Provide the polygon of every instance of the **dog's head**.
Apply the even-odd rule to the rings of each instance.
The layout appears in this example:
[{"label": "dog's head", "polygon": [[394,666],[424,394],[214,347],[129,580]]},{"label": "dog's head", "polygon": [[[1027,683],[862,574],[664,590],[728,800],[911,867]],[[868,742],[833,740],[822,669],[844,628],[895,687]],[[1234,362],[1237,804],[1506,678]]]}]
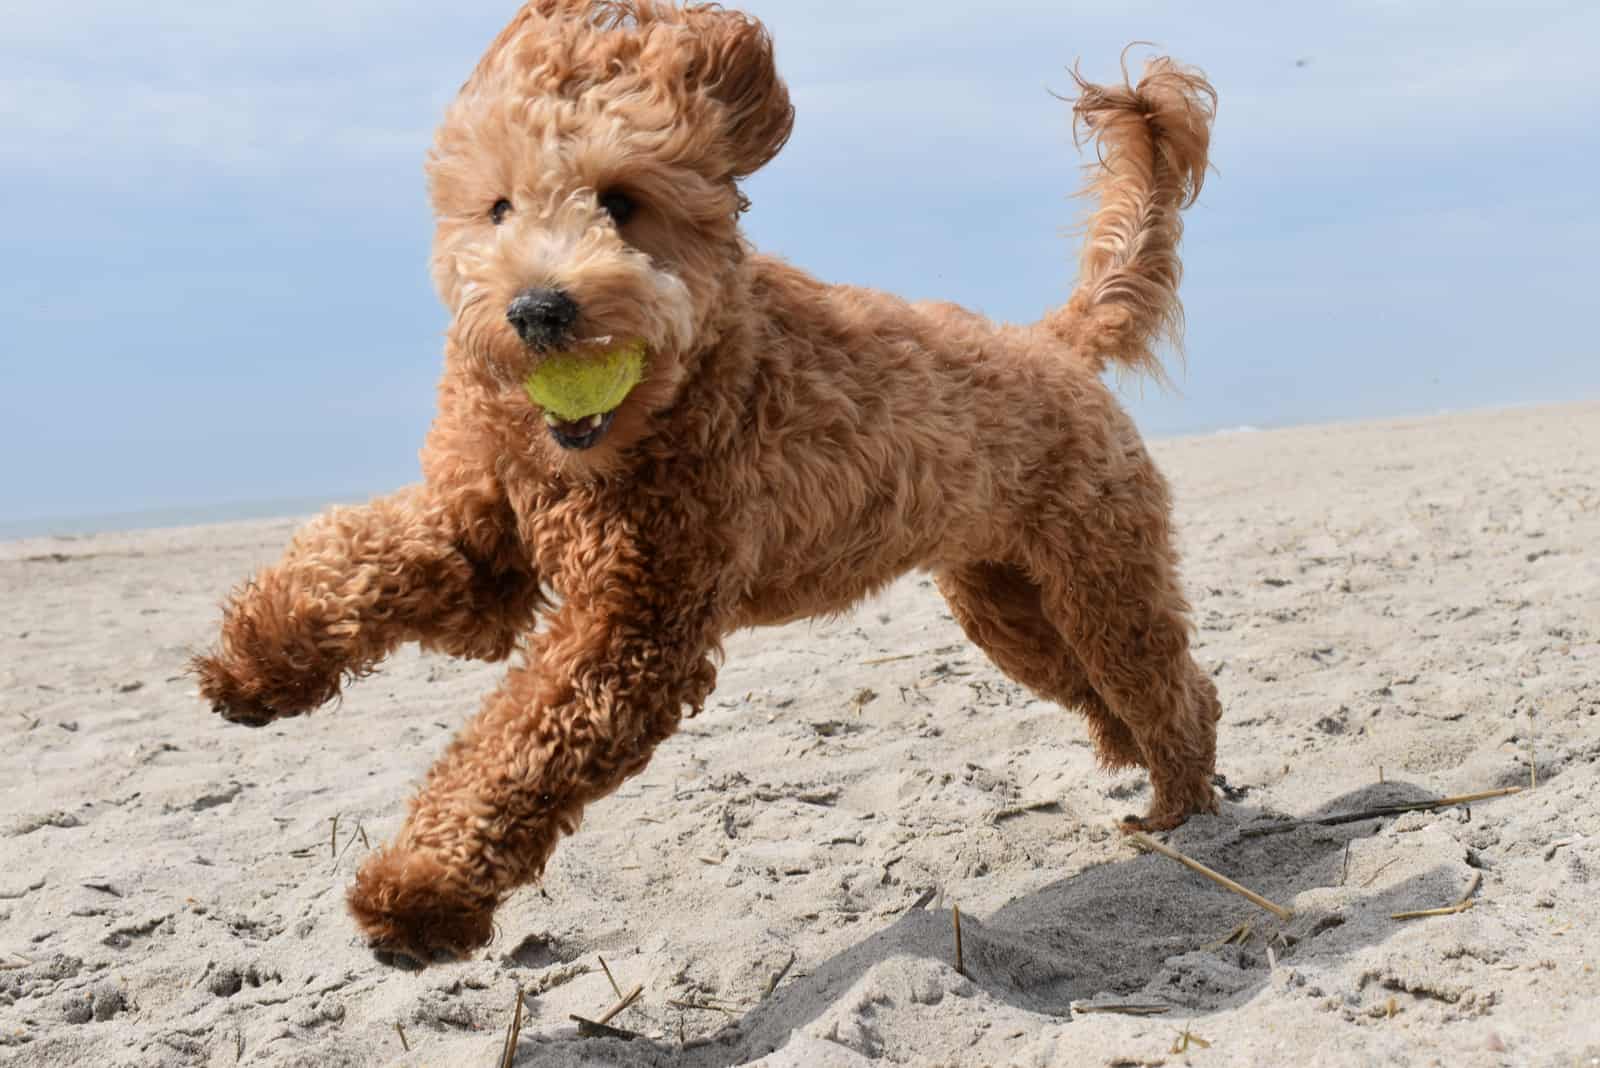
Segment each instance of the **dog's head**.
[{"label": "dog's head", "polygon": [[427,167],[437,224],[432,266],[435,283],[452,314],[451,354],[481,386],[534,405],[523,386],[544,359],[592,356],[641,345],[646,354],[644,379],[615,409],[564,422],[545,411],[550,440],[568,456],[603,443],[613,449],[642,434],[651,412],[669,406],[694,368],[744,253],[737,224],[744,203],[736,183],[774,157],[789,135],[794,115],[763,26],[746,16],[711,5],[678,6],[654,0],[531,0],[494,42],[446,115]]}]

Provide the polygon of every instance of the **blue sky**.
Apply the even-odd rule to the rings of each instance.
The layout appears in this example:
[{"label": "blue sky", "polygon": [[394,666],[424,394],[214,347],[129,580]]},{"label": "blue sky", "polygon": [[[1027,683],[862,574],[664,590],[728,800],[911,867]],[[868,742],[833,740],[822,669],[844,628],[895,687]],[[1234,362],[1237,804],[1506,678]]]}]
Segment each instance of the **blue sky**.
[{"label": "blue sky", "polygon": [[[1600,396],[1593,322],[1600,117],[1592,75],[1600,4],[1373,2],[1317,5],[831,0],[751,0],[743,6],[769,22],[799,113],[788,149],[750,184],[752,240],[827,278],[959,301],[1002,319],[1033,320],[1071,286],[1078,163],[1060,101],[1074,59],[1091,78],[1113,78],[1123,45],[1144,39],[1209,73],[1221,95],[1211,180],[1190,218],[1185,250],[1189,356],[1173,393],[1131,382],[1123,390],[1150,435]],[[436,118],[515,3],[351,0],[150,4],[140,0],[23,1],[9,6],[0,43],[0,382],[0,522],[281,498],[364,496],[417,478],[416,452],[431,414],[444,318],[426,278],[429,221],[420,166]]]}]

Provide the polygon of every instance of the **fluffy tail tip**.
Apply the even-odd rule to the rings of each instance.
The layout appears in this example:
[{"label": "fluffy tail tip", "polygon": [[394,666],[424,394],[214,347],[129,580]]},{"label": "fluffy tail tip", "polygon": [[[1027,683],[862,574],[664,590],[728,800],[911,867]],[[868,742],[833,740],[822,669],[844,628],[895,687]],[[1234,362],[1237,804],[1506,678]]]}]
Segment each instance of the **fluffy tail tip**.
[{"label": "fluffy tail tip", "polygon": [[1101,166],[1109,165],[1108,155],[1118,147],[1114,142],[1139,133],[1130,120],[1143,121],[1144,137],[1155,143],[1172,171],[1182,179],[1182,198],[1176,207],[1189,207],[1199,195],[1206,175],[1211,128],[1216,114],[1217,93],[1205,75],[1196,68],[1186,67],[1165,56],[1150,57],[1137,84],[1129,80],[1124,53],[1123,83],[1106,86],[1087,81],[1075,65],[1071,73],[1079,93],[1072,110],[1075,141],[1081,147],[1090,140],[1098,143]]},{"label": "fluffy tail tip", "polygon": [[1085,80],[1075,67],[1072,74],[1080,93],[1074,105],[1074,132],[1077,143],[1094,142],[1098,156],[1083,194],[1096,202],[1086,224],[1078,286],[1067,305],[1047,317],[1049,327],[1099,370],[1109,362],[1162,377],[1161,366],[1152,346],[1162,336],[1181,349],[1183,315],[1177,292],[1182,269],[1176,252],[1183,227],[1178,213],[1197,199],[1206,175],[1216,92],[1203,74],[1165,57],[1150,58],[1137,84],[1130,81],[1124,64],[1122,83],[1102,86]]}]

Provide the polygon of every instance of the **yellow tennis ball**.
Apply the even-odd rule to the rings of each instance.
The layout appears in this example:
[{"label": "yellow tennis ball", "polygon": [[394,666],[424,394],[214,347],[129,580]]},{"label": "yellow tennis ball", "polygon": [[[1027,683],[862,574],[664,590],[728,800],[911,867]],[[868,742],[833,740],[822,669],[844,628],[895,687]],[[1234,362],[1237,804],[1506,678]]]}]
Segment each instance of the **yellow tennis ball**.
[{"label": "yellow tennis ball", "polygon": [[635,341],[601,355],[560,353],[545,358],[525,382],[525,388],[531,400],[547,412],[564,421],[570,422],[615,410],[644,377],[645,349],[643,342]]}]

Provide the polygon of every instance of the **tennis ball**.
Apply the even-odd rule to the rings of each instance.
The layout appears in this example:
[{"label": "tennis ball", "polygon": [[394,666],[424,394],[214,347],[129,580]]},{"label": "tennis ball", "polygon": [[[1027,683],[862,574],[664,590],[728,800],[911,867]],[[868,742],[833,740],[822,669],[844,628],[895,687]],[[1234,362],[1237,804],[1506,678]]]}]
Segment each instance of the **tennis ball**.
[{"label": "tennis ball", "polygon": [[558,353],[545,358],[524,383],[529,398],[547,412],[564,421],[571,422],[615,410],[644,377],[645,345],[637,340],[602,355]]}]

